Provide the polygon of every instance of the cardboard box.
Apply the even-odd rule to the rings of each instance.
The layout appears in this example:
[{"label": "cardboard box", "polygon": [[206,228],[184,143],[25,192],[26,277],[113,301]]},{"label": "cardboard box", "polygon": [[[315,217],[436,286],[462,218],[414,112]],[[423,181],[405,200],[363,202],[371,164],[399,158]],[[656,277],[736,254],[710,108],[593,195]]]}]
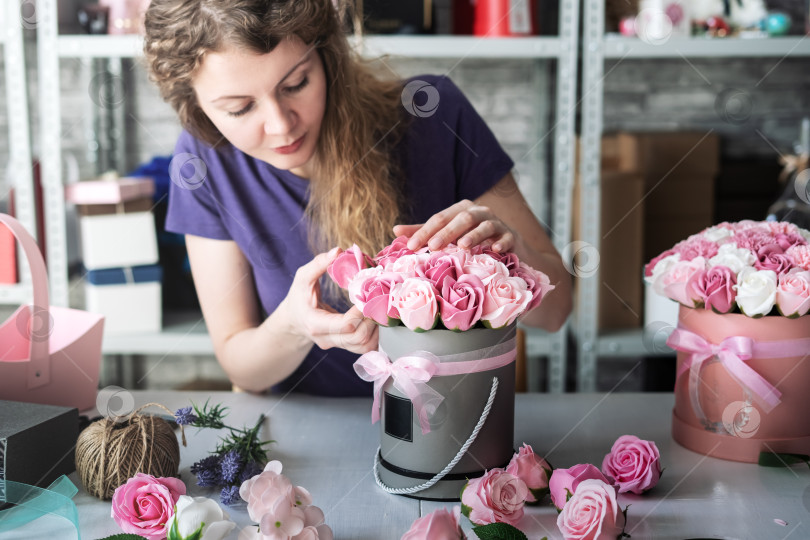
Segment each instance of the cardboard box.
[{"label": "cardboard box", "polygon": [[[643,179],[638,173],[603,170],[601,174],[601,232],[599,276],[599,305],[597,318],[598,330],[604,330],[639,327],[642,321],[642,253],[644,232],[643,227]],[[574,194],[574,216],[578,216],[580,185],[578,181]],[[577,219],[574,223],[574,238],[579,238],[579,227]]]},{"label": "cardboard box", "polygon": [[73,408],[8,401],[0,401],[0,466],[0,484],[6,480],[42,487],[46,487],[61,475],[72,473],[75,469],[74,449],[78,435],[78,410]]},{"label": "cardboard box", "polygon": [[131,213],[138,212],[149,212],[155,204],[151,197],[143,197],[137,199],[124,201],[114,204],[80,204],[76,205],[76,210],[79,216],[87,216],[111,214]]},{"label": "cardboard box", "polygon": [[161,281],[162,273],[159,265],[149,265],[139,267],[92,270],[87,273],[85,285],[85,299],[87,311],[103,314],[105,318],[104,332],[108,335],[115,335],[137,333],[159,332],[162,328]]},{"label": "cardboard box", "polygon": [[142,198],[151,198],[155,192],[154,179],[147,177],[126,177],[76,182],[65,187],[65,199],[75,204],[116,204],[124,201]]},{"label": "cardboard box", "polygon": [[79,221],[83,264],[88,270],[157,264],[158,260],[157,240],[153,215],[149,212],[137,212],[133,213],[82,216]]}]

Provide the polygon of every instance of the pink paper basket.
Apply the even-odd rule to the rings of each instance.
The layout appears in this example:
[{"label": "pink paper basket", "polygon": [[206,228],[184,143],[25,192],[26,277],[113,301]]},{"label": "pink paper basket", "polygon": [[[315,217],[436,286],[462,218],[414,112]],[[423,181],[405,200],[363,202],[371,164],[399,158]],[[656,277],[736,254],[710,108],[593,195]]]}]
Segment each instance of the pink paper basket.
[{"label": "pink paper basket", "polygon": [[72,407],[83,410],[95,407],[99,374],[104,316],[83,311],[49,305],[47,274],[43,258],[33,238],[17,220],[0,212],[0,222],[8,227],[20,243],[31,270],[34,301],[33,305],[20,307],[0,328],[0,399]]}]

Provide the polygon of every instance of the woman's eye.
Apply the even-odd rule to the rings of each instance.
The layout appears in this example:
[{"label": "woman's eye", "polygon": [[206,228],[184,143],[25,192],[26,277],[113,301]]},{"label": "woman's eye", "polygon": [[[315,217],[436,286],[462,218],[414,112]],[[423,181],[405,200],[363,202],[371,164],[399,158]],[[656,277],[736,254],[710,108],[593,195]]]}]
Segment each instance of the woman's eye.
[{"label": "woman's eye", "polygon": [[253,103],[251,102],[243,108],[237,111],[229,112],[227,114],[232,117],[239,117],[249,112],[253,107]]},{"label": "woman's eye", "polygon": [[285,92],[289,94],[293,94],[299,92],[308,85],[309,81],[308,77],[304,77],[304,79],[298,84],[294,86],[285,88]]}]

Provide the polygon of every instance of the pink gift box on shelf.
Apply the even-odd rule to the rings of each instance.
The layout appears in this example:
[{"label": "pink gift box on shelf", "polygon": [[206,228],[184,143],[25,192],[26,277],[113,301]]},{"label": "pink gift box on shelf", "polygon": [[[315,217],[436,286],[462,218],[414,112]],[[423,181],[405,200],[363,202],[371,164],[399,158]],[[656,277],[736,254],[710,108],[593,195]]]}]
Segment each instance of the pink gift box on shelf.
[{"label": "pink gift box on shelf", "polygon": [[116,204],[126,201],[153,196],[155,191],[154,180],[148,177],[125,177],[121,178],[104,179],[78,182],[67,185],[65,189],[66,200],[77,205],[104,204]]}]

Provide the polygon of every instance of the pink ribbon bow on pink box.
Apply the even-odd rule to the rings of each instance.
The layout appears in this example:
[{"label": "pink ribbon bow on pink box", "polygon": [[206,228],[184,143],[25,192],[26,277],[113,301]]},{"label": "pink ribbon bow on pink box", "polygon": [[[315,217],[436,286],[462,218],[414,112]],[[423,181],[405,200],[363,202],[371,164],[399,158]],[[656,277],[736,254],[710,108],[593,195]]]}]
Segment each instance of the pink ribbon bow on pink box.
[{"label": "pink ribbon bow on pink box", "polygon": [[683,328],[678,328],[668,337],[667,344],[673,349],[690,354],[678,369],[678,377],[688,370],[690,374],[689,379],[689,393],[693,409],[699,418],[705,419],[699,400],[698,391],[701,370],[706,361],[716,357],[732,377],[744,388],[751,393],[765,412],[769,412],[781,402],[781,392],[747,364],[748,360],[763,358],[787,358],[805,355],[810,348],[810,339],[802,339],[778,341],[756,341],[746,336],[734,336],[726,338],[719,344],[711,343],[699,335]]}]

